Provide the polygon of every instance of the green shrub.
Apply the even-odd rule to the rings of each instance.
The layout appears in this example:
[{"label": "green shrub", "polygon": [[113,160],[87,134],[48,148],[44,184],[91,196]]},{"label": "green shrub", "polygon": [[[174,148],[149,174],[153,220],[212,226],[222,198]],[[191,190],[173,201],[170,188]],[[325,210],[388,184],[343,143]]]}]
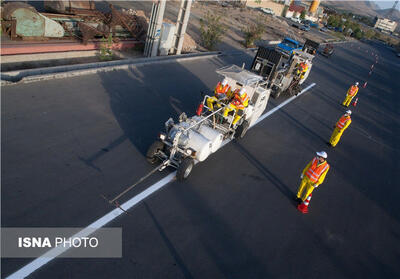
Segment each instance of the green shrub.
[{"label": "green shrub", "polygon": [[362,31],[358,29],[358,30],[353,33],[353,36],[357,39],[359,40],[360,39],[364,36],[363,35]]},{"label": "green shrub", "polygon": [[260,17],[256,19],[255,23],[249,25],[244,29],[242,31],[244,34],[245,39],[244,44],[245,47],[250,47],[254,46],[255,41],[261,39],[261,37],[264,32],[265,28],[264,21],[262,17]]},{"label": "green shrub", "polygon": [[222,16],[213,15],[208,12],[207,13],[204,18],[200,19],[200,29],[202,42],[204,47],[210,50],[213,50],[218,43],[220,42],[222,35],[225,31],[226,30],[222,23],[220,23],[221,17]]},{"label": "green shrub", "polygon": [[101,41],[100,52],[100,60],[105,61],[107,61],[112,60],[113,56],[112,49],[113,40],[112,39],[112,34],[110,33],[107,39],[103,37]]},{"label": "green shrub", "polygon": [[375,31],[371,29],[368,29],[365,33],[365,35],[364,33],[365,38],[370,39],[374,37],[375,35]]},{"label": "green shrub", "polygon": [[306,11],[304,10],[303,10],[300,15],[300,19],[304,20],[306,15]]}]

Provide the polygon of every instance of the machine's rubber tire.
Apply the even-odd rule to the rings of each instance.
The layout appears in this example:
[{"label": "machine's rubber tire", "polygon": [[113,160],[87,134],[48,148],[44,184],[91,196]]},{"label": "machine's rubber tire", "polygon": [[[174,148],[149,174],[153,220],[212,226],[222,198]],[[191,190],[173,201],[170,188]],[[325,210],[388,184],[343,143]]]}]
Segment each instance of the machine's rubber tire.
[{"label": "machine's rubber tire", "polygon": [[279,89],[271,93],[271,97],[275,99],[279,98],[279,96],[280,96],[282,92],[281,89]]},{"label": "machine's rubber tire", "polygon": [[237,127],[235,133],[235,138],[243,138],[247,131],[249,127],[249,122],[246,120],[244,120],[242,124]]},{"label": "machine's rubber tire", "polygon": [[186,157],[181,163],[178,168],[176,176],[178,181],[182,181],[186,179],[188,179],[187,178],[191,172],[194,166],[194,161],[192,158],[188,157]]},{"label": "machine's rubber tire", "polygon": [[154,155],[159,151],[164,149],[164,143],[160,141],[155,141],[149,148],[146,154],[146,158],[149,163],[151,164],[155,164],[161,161],[160,160],[160,159]]},{"label": "machine's rubber tire", "polygon": [[302,88],[300,84],[299,84],[294,87],[296,88],[293,88],[294,94],[296,97],[302,90]]},{"label": "machine's rubber tire", "polygon": [[288,88],[287,91],[288,95],[291,97],[296,95],[297,97],[297,94],[301,92],[301,86],[300,84],[297,84],[293,85],[294,86]]}]

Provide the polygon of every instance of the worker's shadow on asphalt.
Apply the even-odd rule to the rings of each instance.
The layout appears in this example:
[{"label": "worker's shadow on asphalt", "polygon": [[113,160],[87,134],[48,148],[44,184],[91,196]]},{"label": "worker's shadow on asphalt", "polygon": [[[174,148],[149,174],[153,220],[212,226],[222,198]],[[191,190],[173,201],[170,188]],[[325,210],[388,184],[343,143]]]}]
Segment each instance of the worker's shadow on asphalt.
[{"label": "worker's shadow on asphalt", "polygon": [[269,170],[254,156],[239,142],[235,139],[232,143],[232,144],[253,166],[261,172],[263,176],[271,182],[283,195],[289,199],[294,206],[297,206],[297,203],[294,202],[295,193],[285,184],[273,173]]}]

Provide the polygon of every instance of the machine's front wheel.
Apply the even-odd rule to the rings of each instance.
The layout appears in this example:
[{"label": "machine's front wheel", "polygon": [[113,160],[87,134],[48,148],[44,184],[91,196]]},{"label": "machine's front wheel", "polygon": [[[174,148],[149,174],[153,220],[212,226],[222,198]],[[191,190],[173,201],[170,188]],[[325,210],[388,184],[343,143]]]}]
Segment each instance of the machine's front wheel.
[{"label": "machine's front wheel", "polygon": [[155,164],[161,160],[155,155],[160,151],[162,151],[164,147],[164,143],[160,141],[155,141],[149,148],[146,154],[146,157],[147,161],[151,164]]},{"label": "machine's front wheel", "polygon": [[244,120],[242,124],[237,127],[235,133],[235,138],[243,138],[247,131],[249,127],[249,122],[246,120]]},{"label": "machine's front wheel", "polygon": [[182,181],[186,179],[188,179],[187,178],[191,172],[194,166],[194,161],[192,158],[188,157],[186,157],[179,166],[177,170],[177,174],[176,176],[178,181]]}]

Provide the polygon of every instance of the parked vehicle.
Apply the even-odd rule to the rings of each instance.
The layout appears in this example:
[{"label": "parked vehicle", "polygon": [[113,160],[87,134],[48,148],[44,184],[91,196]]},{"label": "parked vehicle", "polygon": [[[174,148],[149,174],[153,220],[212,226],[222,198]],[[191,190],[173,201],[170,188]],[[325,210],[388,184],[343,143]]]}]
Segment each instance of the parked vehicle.
[{"label": "parked vehicle", "polygon": [[290,20],[297,23],[301,23],[301,20],[300,19],[295,17],[296,18],[291,17]]},{"label": "parked vehicle", "polygon": [[289,54],[290,54],[295,50],[301,50],[303,46],[297,41],[288,37],[286,37],[282,42],[277,45],[277,48]]},{"label": "parked vehicle", "polygon": [[301,27],[301,25],[297,23],[292,23],[292,25],[291,26],[295,28],[300,29]]},{"label": "parked vehicle", "polygon": [[304,31],[309,31],[310,30],[310,26],[306,25],[302,25],[301,27],[300,25],[300,29]]},{"label": "parked vehicle", "polygon": [[343,32],[343,28],[341,27],[336,27],[333,29],[337,32]]},{"label": "parked vehicle", "polygon": [[228,7],[229,5],[229,3],[225,1],[223,1],[222,3],[221,1],[221,6],[224,7]]},{"label": "parked vehicle", "polygon": [[332,44],[327,44],[321,53],[323,56],[328,57],[332,56],[333,52],[334,52],[334,48]]},{"label": "parked vehicle", "polygon": [[273,10],[269,8],[260,8],[259,10],[266,14],[274,15],[275,14]]},{"label": "parked vehicle", "polygon": [[310,20],[303,20],[302,23],[307,26],[312,27],[316,27],[316,28],[318,27],[318,23],[315,23]]}]

